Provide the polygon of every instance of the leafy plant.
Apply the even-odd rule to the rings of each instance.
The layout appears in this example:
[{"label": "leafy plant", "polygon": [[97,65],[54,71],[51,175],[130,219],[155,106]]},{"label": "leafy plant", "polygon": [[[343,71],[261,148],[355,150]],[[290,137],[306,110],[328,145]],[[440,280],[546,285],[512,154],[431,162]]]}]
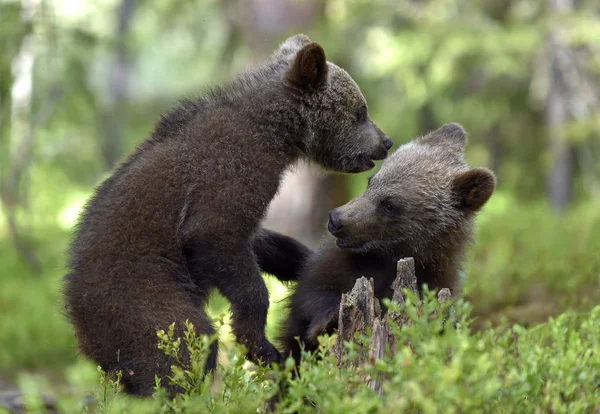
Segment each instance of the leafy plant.
[{"label": "leafy plant", "polygon": [[[283,413],[302,412],[320,412],[335,413],[358,412],[374,413],[385,412],[559,412],[588,413],[600,409],[600,330],[600,306],[586,313],[567,313],[531,329],[516,325],[502,332],[490,329],[473,333],[470,328],[471,306],[462,299],[453,304],[457,325],[447,323],[445,307],[440,308],[432,292],[426,292],[424,302],[410,296],[404,310],[410,318],[410,324],[391,327],[401,346],[394,355],[388,351],[383,359],[366,362],[354,369],[340,369],[331,350],[336,337],[323,336],[319,338],[320,346],[315,354],[304,353],[298,376],[293,375],[293,360],[289,358],[281,369],[251,368],[241,357],[243,349],[236,346],[228,353],[232,363],[226,368],[219,364],[216,379],[203,376],[201,368],[212,338],[195,334],[192,324],[186,323],[185,338],[174,338],[174,327],[159,333],[161,348],[175,359],[184,343],[191,355],[191,361],[173,367],[172,381],[184,389],[184,393],[170,400],[159,386],[154,397],[160,412],[205,412],[226,413],[265,412],[269,401],[276,395],[280,398],[274,411]],[[365,336],[344,345],[348,348],[347,359],[355,359],[357,347],[369,345]],[[384,395],[379,395],[365,384],[365,376],[382,378]],[[397,305],[389,303],[391,310],[398,310]],[[281,384],[285,384],[285,392],[280,392]],[[100,384],[106,389],[106,381]],[[111,382],[110,390],[116,390]]]}]

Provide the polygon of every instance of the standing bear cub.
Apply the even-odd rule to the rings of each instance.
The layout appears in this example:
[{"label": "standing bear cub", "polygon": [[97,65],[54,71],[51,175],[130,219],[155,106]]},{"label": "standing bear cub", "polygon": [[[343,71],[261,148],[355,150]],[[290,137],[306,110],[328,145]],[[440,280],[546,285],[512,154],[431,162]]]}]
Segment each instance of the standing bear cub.
[{"label": "standing bear cub", "polygon": [[[259,264],[270,274],[282,270],[270,246],[296,244],[292,239],[258,228],[269,203],[276,193],[283,173],[293,163],[301,159],[314,162],[329,170],[352,173],[368,170],[374,166],[373,160],[384,159],[393,142],[369,119],[365,100],[359,88],[345,71],[327,61],[322,47],[302,34],[286,40],[266,63],[244,74],[227,86],[214,89],[203,98],[184,102],[161,120],[150,137],[137,148],[112,176],[100,185],[87,205],[71,247],[69,264],[70,270],[64,281],[67,312],[73,324],[81,352],[108,371],[123,370],[125,390],[136,395],[151,395],[155,382],[155,373],[173,393],[179,389],[169,387],[167,379],[173,361],[158,349],[156,331],[176,322],[180,337],[185,320],[191,320],[199,334],[214,334],[214,328],[204,308],[209,293],[216,287],[230,302],[233,315],[233,331],[238,341],[249,347],[249,360],[270,363],[280,360],[279,351],[265,338],[265,326],[269,302],[267,289],[260,273]],[[218,348],[215,343],[206,370],[215,369]]]},{"label": "standing bear cub", "polygon": [[459,273],[465,249],[472,238],[474,214],[487,202],[495,189],[496,179],[492,172],[484,168],[470,169],[464,159],[466,133],[460,125],[452,123],[398,148],[383,164],[380,171],[370,179],[365,192],[345,205],[330,211],[328,227],[331,234],[317,251],[310,254],[298,277],[298,285],[290,299],[290,313],[283,326],[280,338],[284,351],[299,363],[302,349],[298,341],[298,336],[305,351],[313,351],[318,347],[317,336],[325,333],[332,334],[337,327],[341,294],[350,291],[358,278],[363,276],[374,279],[375,295],[379,298],[391,298],[393,291],[391,286],[396,276],[396,263],[400,258],[413,257],[419,287],[426,283],[430,289],[450,288],[453,296],[459,295],[461,286]]}]

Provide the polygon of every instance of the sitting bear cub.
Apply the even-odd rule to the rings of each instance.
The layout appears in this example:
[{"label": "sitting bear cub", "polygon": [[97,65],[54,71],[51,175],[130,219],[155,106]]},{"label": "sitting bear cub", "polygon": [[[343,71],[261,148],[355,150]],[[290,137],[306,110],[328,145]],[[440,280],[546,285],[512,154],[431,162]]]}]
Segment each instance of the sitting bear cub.
[{"label": "sitting bear cub", "polygon": [[380,171],[370,179],[365,192],[345,205],[330,211],[328,227],[331,234],[317,251],[310,253],[299,275],[298,285],[290,300],[290,313],[282,328],[280,340],[286,355],[291,354],[298,364],[301,356],[301,347],[296,337],[300,338],[306,351],[313,351],[318,347],[317,336],[325,333],[332,334],[337,327],[341,294],[350,291],[359,277],[374,278],[375,293],[378,298],[392,298],[391,285],[396,276],[396,263],[402,257],[414,257],[416,273],[419,287],[426,283],[430,289],[449,288],[455,298],[460,292],[460,269],[466,247],[472,239],[474,215],[488,200],[495,189],[496,181],[494,174],[486,168],[470,169],[464,159],[466,132],[459,124],[449,123],[427,135],[402,146],[384,162]]}]

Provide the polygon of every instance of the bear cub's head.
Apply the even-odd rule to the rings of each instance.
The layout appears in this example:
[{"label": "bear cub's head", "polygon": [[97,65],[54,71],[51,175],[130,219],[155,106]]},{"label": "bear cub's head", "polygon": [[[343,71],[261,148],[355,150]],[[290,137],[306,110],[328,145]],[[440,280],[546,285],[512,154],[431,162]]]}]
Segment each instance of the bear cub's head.
[{"label": "bear cub's head", "polygon": [[387,152],[393,144],[392,140],[379,129],[369,117],[366,101],[355,81],[342,69],[327,60],[323,49],[318,43],[312,42],[306,35],[296,35],[286,40],[274,55],[276,61],[284,62],[286,69],[284,82],[287,90],[301,102],[301,112],[308,125],[307,139],[296,144],[309,160],[316,162],[325,168],[339,172],[354,173],[365,171],[374,167],[374,160],[381,160],[387,157]]},{"label": "bear cub's head", "polygon": [[488,200],[494,191],[496,183],[495,175],[486,168],[469,168],[464,158],[467,134],[459,124],[451,123],[400,147],[384,162],[379,172],[370,179],[367,189],[363,194],[344,205],[331,211],[328,229],[336,238],[336,246],[355,252],[372,252],[390,255],[419,255],[434,250],[440,251],[463,241],[468,241],[471,237],[473,216]]}]

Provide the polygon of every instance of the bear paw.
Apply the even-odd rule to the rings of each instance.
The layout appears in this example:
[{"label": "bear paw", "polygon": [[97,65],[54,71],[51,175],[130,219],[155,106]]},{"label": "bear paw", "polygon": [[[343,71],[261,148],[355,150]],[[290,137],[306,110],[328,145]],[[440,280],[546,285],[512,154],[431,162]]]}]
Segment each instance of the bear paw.
[{"label": "bear paw", "polygon": [[256,348],[248,353],[247,358],[252,362],[258,364],[268,364],[279,363],[281,360],[281,355],[274,345],[269,342],[268,340],[264,339],[260,345]]}]

